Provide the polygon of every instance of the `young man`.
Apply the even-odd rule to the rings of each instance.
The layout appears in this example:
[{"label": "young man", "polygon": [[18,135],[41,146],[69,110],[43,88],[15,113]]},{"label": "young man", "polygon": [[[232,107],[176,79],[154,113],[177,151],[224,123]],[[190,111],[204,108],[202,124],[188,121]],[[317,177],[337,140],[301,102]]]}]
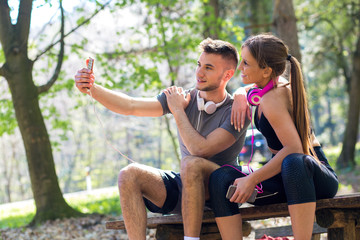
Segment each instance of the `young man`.
[{"label": "young man", "polygon": [[238,53],[235,47],[229,43],[218,40],[206,39],[200,43],[201,53],[196,71],[196,87],[185,94],[181,88],[171,87],[153,99],[147,98],[133,98],[127,95],[106,89],[94,83],[95,78],[91,71],[85,68],[78,71],[75,77],[76,86],[83,93],[90,91],[93,98],[112,111],[126,115],[158,117],[168,113],[172,113],[177,123],[180,146],[182,155],[181,172],[165,171],[137,163],[131,164],[121,170],[118,181],[122,211],[126,229],[129,239],[146,239],[146,207],[151,211],[166,214],[183,212],[185,237],[199,237],[205,200],[209,198],[207,185],[210,174],[224,164],[237,164],[237,156],[243,145],[248,121],[240,132],[235,130],[230,121],[232,99],[225,89],[228,82],[233,76],[238,64]]}]

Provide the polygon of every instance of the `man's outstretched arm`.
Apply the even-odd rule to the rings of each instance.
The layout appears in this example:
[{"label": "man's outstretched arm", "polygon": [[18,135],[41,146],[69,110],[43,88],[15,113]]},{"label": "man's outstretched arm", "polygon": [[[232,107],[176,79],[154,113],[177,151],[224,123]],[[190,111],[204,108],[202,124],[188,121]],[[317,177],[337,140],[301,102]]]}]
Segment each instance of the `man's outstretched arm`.
[{"label": "man's outstretched arm", "polygon": [[84,68],[79,70],[75,76],[75,84],[79,91],[90,95],[104,106],[110,110],[117,113],[124,115],[142,116],[155,117],[163,115],[163,109],[159,101],[155,98],[137,98],[131,97],[123,93],[117,92],[103,87],[95,83],[95,77],[91,70]]}]

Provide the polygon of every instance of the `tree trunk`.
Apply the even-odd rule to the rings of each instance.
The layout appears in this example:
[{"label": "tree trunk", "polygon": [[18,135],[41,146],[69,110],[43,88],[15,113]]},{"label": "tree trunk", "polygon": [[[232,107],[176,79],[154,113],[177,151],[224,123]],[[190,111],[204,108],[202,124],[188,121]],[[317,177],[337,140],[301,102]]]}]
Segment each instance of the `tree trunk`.
[{"label": "tree trunk", "polygon": [[[5,144],[5,140],[3,140],[2,143],[2,147],[3,151],[2,155],[3,167],[3,177],[5,180],[4,189],[6,200],[5,202],[11,202],[12,200],[11,195],[12,177],[13,167],[12,162],[13,162],[11,158],[5,153],[9,152],[4,150],[7,148]],[[14,148],[13,150],[11,147],[11,153],[13,153]]]},{"label": "tree trunk", "polygon": [[176,137],[171,130],[170,123],[170,119],[165,114],[164,119],[165,117],[166,128],[168,133],[171,140],[172,146],[173,144],[174,153],[178,162],[179,165],[177,166],[181,166],[181,158],[179,153],[178,152],[179,147],[177,142]]},{"label": "tree trunk", "polygon": [[353,58],[353,68],[350,86],[349,101],[349,105],[347,117],[347,122],[344,136],[343,140],[343,144],[341,153],[337,161],[337,167],[340,168],[348,168],[346,167],[354,168],[356,164],[355,161],[355,150],[359,129],[360,103],[360,36],[358,36],[356,47]]},{"label": "tree trunk", "polygon": [[158,157],[157,168],[161,169],[162,157],[162,149],[163,151],[162,143],[163,139],[162,135],[163,131],[162,124],[163,126],[163,118],[159,118],[159,130],[158,147]]},{"label": "tree trunk", "polygon": [[326,98],[327,108],[328,114],[328,118],[326,124],[325,123],[326,128],[330,129],[329,133],[330,137],[330,142],[332,146],[336,145],[336,141],[334,133],[335,125],[333,122],[332,117],[332,108],[330,95],[329,97],[327,93],[325,94]]},{"label": "tree trunk", "polygon": [[19,13],[16,25],[12,25],[10,17],[10,10],[7,1],[0,0],[0,40],[5,56],[5,63],[0,69],[0,75],[4,76],[8,83],[11,92],[13,104],[17,121],[23,140],[26,153],[32,189],[36,207],[36,214],[32,222],[34,224],[50,219],[83,215],[70,207],[65,201],[63,197],[59,186],[54,163],[50,141],[41,111],[39,105],[39,101],[38,90],[34,83],[32,78],[33,62],[28,59],[27,50],[28,39],[30,28],[30,23],[32,7],[32,1],[28,0],[21,0],[19,8]]},{"label": "tree trunk", "polygon": [[301,63],[301,56],[299,43],[298,38],[298,32],[297,30],[295,13],[292,0],[274,0],[274,12],[273,16],[274,22],[275,32],[279,38],[283,40],[289,48],[289,53],[293,56]]},{"label": "tree trunk", "polygon": [[13,104],[15,109],[16,117],[25,147],[32,189],[37,211],[32,223],[37,223],[46,220],[79,215],[80,214],[67,205],[63,197],[59,186],[54,163],[50,141],[41,111],[39,106],[37,89],[33,83],[31,75],[32,69],[32,63],[23,56],[18,56],[13,59],[9,59],[7,66],[13,66],[13,68],[6,69],[9,74],[6,79],[7,79],[12,95]]},{"label": "tree trunk", "polygon": [[268,23],[271,22],[271,9],[269,4],[267,1],[259,0],[251,0],[247,2],[249,9],[249,11],[247,15],[250,26],[246,28],[248,30],[247,35],[253,35],[266,32],[270,32],[271,30],[271,24]]},{"label": "tree trunk", "polygon": [[17,142],[19,142],[15,139],[12,139],[11,142],[11,148],[13,153],[14,163],[14,169],[20,193],[20,199],[25,199],[26,195],[25,193],[25,189],[22,178],[24,177],[24,174],[22,173],[18,157],[19,147],[17,146]]},{"label": "tree trunk", "polygon": [[204,19],[204,31],[203,35],[205,39],[206,38],[209,37],[213,39],[217,39],[219,38],[219,34],[221,30],[221,27],[218,22],[219,14],[219,0],[210,0],[208,1],[204,1],[205,15],[203,21]]},{"label": "tree trunk", "polygon": [[320,119],[319,104],[315,104],[311,110],[312,116],[313,121],[314,119],[314,125],[315,135],[318,135],[322,133],[323,132],[323,128],[321,126],[319,119]]}]

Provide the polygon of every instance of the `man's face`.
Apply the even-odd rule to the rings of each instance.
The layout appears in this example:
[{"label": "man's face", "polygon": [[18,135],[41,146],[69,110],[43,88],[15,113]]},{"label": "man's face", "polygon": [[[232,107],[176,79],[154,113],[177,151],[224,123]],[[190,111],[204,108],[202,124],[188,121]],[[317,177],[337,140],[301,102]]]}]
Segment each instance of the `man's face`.
[{"label": "man's face", "polygon": [[223,79],[226,68],[228,64],[220,55],[203,52],[200,56],[198,60],[198,65],[196,69],[196,81],[197,79],[196,87],[198,90],[205,91],[209,91],[217,89],[220,85]]}]

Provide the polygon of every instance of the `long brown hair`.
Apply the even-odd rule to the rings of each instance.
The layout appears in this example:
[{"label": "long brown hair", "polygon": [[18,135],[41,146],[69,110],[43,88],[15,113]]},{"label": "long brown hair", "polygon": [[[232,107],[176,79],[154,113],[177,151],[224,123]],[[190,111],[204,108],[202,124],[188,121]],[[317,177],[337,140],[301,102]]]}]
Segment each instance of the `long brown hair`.
[{"label": "long brown hair", "polygon": [[290,78],[289,80],[291,88],[292,98],[292,118],[302,143],[303,152],[306,154],[316,156],[311,143],[310,134],[310,118],[305,88],[300,64],[297,59],[288,53],[288,48],[282,40],[270,34],[260,34],[249,38],[243,43],[242,48],[247,47],[259,65],[260,68],[270,67],[272,71],[271,79],[274,79],[281,75],[285,72],[287,60],[290,62]]}]

